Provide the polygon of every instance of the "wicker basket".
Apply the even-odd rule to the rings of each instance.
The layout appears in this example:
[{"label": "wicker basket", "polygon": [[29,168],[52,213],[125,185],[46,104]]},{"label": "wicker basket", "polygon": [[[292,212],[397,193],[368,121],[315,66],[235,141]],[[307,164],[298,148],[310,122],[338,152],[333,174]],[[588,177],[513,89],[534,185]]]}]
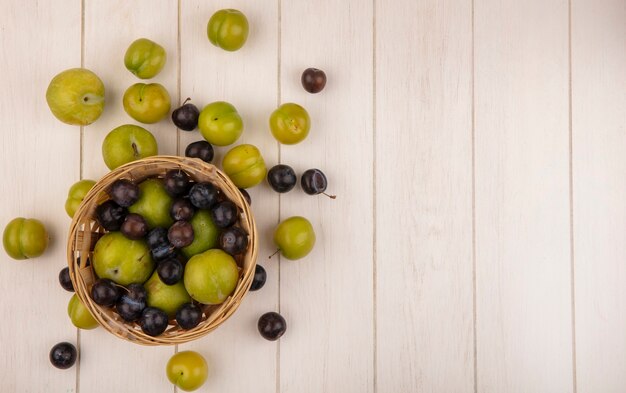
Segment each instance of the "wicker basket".
[{"label": "wicker basket", "polygon": [[[67,251],[70,276],[78,296],[98,322],[107,330],[117,336],[132,342],[144,345],[168,345],[184,343],[202,337],[215,329],[235,312],[250,287],[254,274],[258,247],[256,229],[254,219],[249,207],[242,195],[228,177],[215,167],[198,159],[169,156],[155,156],[126,164],[114,170],[99,180],[86,196],[75,214],[70,228]],[[89,293],[96,276],[90,262],[96,241],[107,232],[100,226],[95,217],[96,207],[109,198],[105,191],[115,180],[123,178],[135,181],[140,181],[149,177],[163,177],[169,169],[182,169],[195,181],[210,182],[220,189],[223,195],[238,206],[241,213],[238,225],[249,234],[249,245],[246,254],[235,258],[240,269],[239,281],[232,295],[219,305],[203,306],[203,319],[197,327],[185,331],[175,324],[169,326],[164,333],[157,337],[152,337],[143,333],[138,324],[126,322],[109,307],[102,307],[93,302]]]}]

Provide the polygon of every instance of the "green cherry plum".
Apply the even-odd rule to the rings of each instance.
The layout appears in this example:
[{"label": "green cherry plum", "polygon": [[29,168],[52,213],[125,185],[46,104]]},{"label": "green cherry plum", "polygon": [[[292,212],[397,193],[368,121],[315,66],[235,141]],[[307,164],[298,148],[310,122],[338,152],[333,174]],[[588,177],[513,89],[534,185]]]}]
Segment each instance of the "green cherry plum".
[{"label": "green cherry plum", "polygon": [[157,75],[165,65],[167,56],[163,47],[156,43],[146,38],[140,38],[131,43],[125,54],[124,61],[125,67],[136,76],[141,79],[150,79]]},{"label": "green cherry plum", "polygon": [[29,219],[20,217],[14,219],[8,223],[4,230],[3,237],[3,245],[5,250],[10,257],[17,260],[21,260],[38,257],[44,253],[48,245],[49,237],[45,227],[42,222],[36,219]]},{"label": "green cherry plum", "polygon": [[223,9],[214,13],[210,19],[207,26],[207,34],[210,42],[214,45],[228,51],[235,51],[241,48],[245,43],[247,39],[249,31],[249,25],[246,16],[240,11],[233,9]]},{"label": "green cherry plum", "polygon": [[293,103],[285,103],[277,108],[270,116],[270,129],[273,135],[280,143],[290,145],[299,143],[307,137],[310,129],[310,118],[306,110],[300,105]]},{"label": "green cherry plum", "polygon": [[274,235],[274,241],[282,255],[286,258],[292,260],[300,259],[308,255],[315,245],[316,238],[314,230],[311,224],[305,217],[295,216],[286,219],[279,224],[275,230]]},{"label": "green cherry plum", "polygon": [[267,170],[265,163],[258,148],[253,145],[248,144],[244,144],[235,147],[228,151],[223,158],[222,165],[224,171],[238,188],[249,188],[255,186],[264,180]]},{"label": "green cherry plum", "polygon": [[206,381],[208,374],[208,366],[206,361],[202,355],[194,351],[181,351],[172,356],[168,362],[166,368],[166,374],[170,382],[182,390],[187,391],[194,391],[201,387]]},{"label": "green cherry plum", "polygon": [[99,324],[91,314],[76,294],[74,294],[69,301],[67,311],[73,325],[78,328],[88,330],[93,329],[99,326]]},{"label": "green cherry plum", "polygon": [[80,204],[90,189],[95,185],[95,181],[86,179],[77,182],[71,186],[68,193],[68,197],[65,204],[65,210],[71,219],[74,215]]},{"label": "green cherry plum", "polygon": [[107,278],[118,284],[126,286],[132,283],[143,283],[149,278],[155,268],[148,246],[144,240],[131,240],[127,238],[120,232],[109,232],[98,240],[94,249],[92,262],[95,272],[99,278]]},{"label": "green cherry plum", "polygon": [[231,104],[223,101],[219,101],[208,104],[204,107],[199,116],[198,125],[200,132],[207,142],[213,145],[220,146],[226,146],[232,144],[239,138],[243,131],[243,122],[235,107]]},{"label": "green cherry plum", "polygon": [[147,292],[147,306],[158,308],[167,313],[169,319],[173,319],[175,316],[177,311],[183,304],[191,302],[191,299],[185,288],[182,281],[180,281],[172,285],[168,285],[162,282],[156,270],[144,285]]},{"label": "green cherry plum", "polygon": [[46,92],[46,100],[49,107],[55,117],[65,123],[73,125],[89,125],[98,119],[104,110],[105,102],[105,89],[103,84],[99,77],[91,71],[83,68],[76,68],[63,71],[54,77],[51,81]]},{"label": "green cherry plum", "polygon": [[142,127],[130,124],[126,124],[113,129],[105,138],[102,145],[102,152],[104,161],[108,168],[112,170],[126,163],[158,154],[158,148],[156,140],[152,133]]},{"label": "green cherry plum", "polygon": [[190,222],[192,226],[194,234],[194,238],[191,244],[183,248],[182,249],[182,253],[188,258],[212,248],[217,247],[220,230],[214,223],[208,210],[201,209],[195,213]]},{"label": "green cherry plum", "polygon": [[142,123],[151,124],[159,121],[166,117],[170,110],[171,102],[169,94],[165,88],[161,84],[155,83],[148,84],[140,83],[136,83],[128,88],[124,94],[123,99],[123,106],[126,112],[134,119]]},{"label": "green cherry plum", "polygon": [[128,212],[139,214],[145,219],[148,224],[149,228],[162,227],[168,228],[174,222],[169,213],[174,199],[166,192],[162,179],[153,178],[145,180],[139,184],[140,196],[138,200],[128,208]]},{"label": "green cherry plum", "polygon": [[184,286],[191,297],[198,302],[204,304],[219,304],[225,301],[228,296],[230,296],[235,289],[239,277],[239,273],[237,265],[233,257],[222,250],[216,249],[211,249],[190,258],[185,267],[184,278]]}]

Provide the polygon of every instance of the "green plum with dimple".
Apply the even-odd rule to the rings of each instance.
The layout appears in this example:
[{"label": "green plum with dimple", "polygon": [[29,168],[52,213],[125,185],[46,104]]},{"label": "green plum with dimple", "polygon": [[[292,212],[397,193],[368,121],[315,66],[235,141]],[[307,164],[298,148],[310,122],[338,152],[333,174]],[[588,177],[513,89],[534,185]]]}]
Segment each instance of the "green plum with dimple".
[{"label": "green plum with dimple", "polygon": [[274,241],[282,255],[286,258],[292,260],[300,259],[308,255],[315,245],[316,238],[314,230],[310,222],[306,218],[299,216],[295,216],[286,219],[279,224],[275,230],[274,235]]},{"label": "green plum with dimple", "polygon": [[36,219],[28,219],[20,217],[14,219],[7,224],[3,233],[3,246],[8,255],[14,259],[21,260],[38,257],[44,253],[48,245],[49,237],[45,227],[42,222]]},{"label": "green plum with dimple", "polygon": [[130,124],[126,124],[118,127],[109,132],[103,141],[102,148],[103,159],[107,167],[112,170],[126,163],[158,154],[158,147],[157,142],[152,133],[142,127]]},{"label": "green plum with dimple", "polygon": [[162,282],[156,271],[155,271],[147,282],[143,283],[147,293],[147,305],[151,307],[155,307],[160,309],[167,313],[169,318],[173,319],[177,311],[183,304],[191,302],[191,299],[185,288],[182,280],[172,285],[168,285]]},{"label": "green plum with dimple", "polygon": [[74,294],[69,301],[67,311],[73,325],[78,328],[88,330],[93,329],[99,326],[99,324],[79,298],[77,294]]},{"label": "green plum with dimple", "polygon": [[94,249],[92,261],[94,270],[99,278],[107,278],[112,280],[118,284],[125,286],[132,283],[143,283],[149,278],[154,269],[154,263],[152,259],[148,245],[144,240],[131,240],[126,237],[120,232],[109,232],[97,241]]},{"label": "green plum with dimple", "polygon": [[235,107],[231,104],[223,101],[218,101],[206,105],[201,112],[198,119],[198,127],[202,135],[207,141],[213,145],[222,146],[226,146],[232,144],[239,138],[243,131],[243,122]]},{"label": "green plum with dimple", "polygon": [[80,204],[84,198],[91,188],[95,185],[95,181],[86,179],[84,179],[77,182],[71,186],[68,193],[68,197],[65,204],[65,209],[70,218],[74,218],[73,217]]},{"label": "green plum with dimple", "polygon": [[65,123],[73,125],[89,125],[98,119],[104,110],[105,102],[105,89],[103,83],[97,75],[88,69],[80,68],[72,68],[64,71],[55,76],[51,81],[46,92],[46,100],[49,107],[55,117]]},{"label": "green plum with dimple", "polygon": [[186,263],[184,274],[184,286],[191,297],[198,302],[205,304],[219,304],[225,301],[228,296],[235,290],[239,276],[238,267],[233,257],[222,250],[218,249],[212,249],[194,256]]},{"label": "green plum with dimple", "polygon": [[158,44],[146,38],[140,38],[131,43],[125,54],[124,61],[126,68],[140,79],[147,79],[152,78],[160,72],[166,63],[167,56],[164,48]]},{"label": "green plum with dimple", "polygon": [[144,84],[146,83],[136,83],[128,88],[124,94],[123,99],[123,106],[128,115],[137,121],[149,124],[155,123],[166,117],[171,107],[171,99],[165,87],[157,83]]},{"label": "green plum with dimple", "polygon": [[293,103],[285,103],[277,108],[270,116],[270,129],[273,135],[280,143],[290,145],[299,143],[307,137],[310,129],[310,118],[307,111],[300,105]]},{"label": "green plum with dimple", "polygon": [[192,243],[182,249],[182,253],[188,258],[217,246],[220,230],[214,223],[208,210],[198,210],[192,218],[190,222],[192,226],[194,234],[194,239]]},{"label": "green plum with dimple", "polygon": [[170,382],[175,385],[181,390],[190,392],[199,389],[205,382],[208,375],[208,366],[206,361],[203,356],[196,352],[192,351],[181,351],[173,355],[168,362],[166,368],[166,374]]},{"label": "green plum with dimple", "polygon": [[247,188],[255,186],[263,181],[267,173],[267,169],[263,158],[258,148],[253,145],[247,144],[243,144],[233,148],[227,152],[222,161],[222,166],[224,171],[238,188]]},{"label": "green plum with dimple", "polygon": [[159,227],[167,228],[173,224],[173,220],[169,213],[171,206],[173,202],[173,198],[166,192],[162,180],[155,178],[151,178],[143,181],[139,184],[140,196],[138,200],[132,205],[128,209],[130,213],[135,213],[141,215],[146,221],[150,228]]},{"label": "green plum with dimple", "polygon": [[214,45],[228,51],[235,51],[241,48],[245,43],[247,39],[249,31],[249,26],[247,18],[241,11],[233,9],[223,9],[214,13],[210,19],[207,26],[207,34],[210,42]]}]

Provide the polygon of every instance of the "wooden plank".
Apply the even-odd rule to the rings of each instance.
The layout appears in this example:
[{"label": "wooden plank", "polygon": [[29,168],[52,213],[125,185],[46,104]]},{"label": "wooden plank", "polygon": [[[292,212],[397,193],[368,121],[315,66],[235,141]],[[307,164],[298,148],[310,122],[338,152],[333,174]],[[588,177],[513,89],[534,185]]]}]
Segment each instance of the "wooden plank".
[{"label": "wooden plank", "polygon": [[624,153],[626,145],[625,97],[626,85],[626,51],[624,46],[626,11],[623,0],[597,2],[586,0],[573,0],[571,26],[572,32],[572,138],[574,241],[576,323],[577,392],[622,392],[626,384],[626,337],[626,270],[623,265],[626,260],[626,244],[623,237],[626,232],[626,159]]},{"label": "wooden plank", "polygon": [[[280,309],[288,324],[288,330],[280,342],[280,391],[284,393],[295,392],[373,392],[373,333],[372,194],[373,131],[372,108],[373,97],[372,72],[372,2],[322,0],[315,2],[282,2],[281,29],[281,103],[294,102],[303,105],[309,112],[312,124],[309,137],[298,145],[281,145],[281,162],[292,166],[299,175],[309,168],[318,168],[325,172],[329,181],[328,192],[339,195],[335,201],[322,196],[308,196],[298,187],[281,197],[281,219],[300,214],[310,219],[317,234],[317,243],[311,254],[300,261],[281,260],[281,302]],[[320,94],[311,95],[302,88],[300,81],[301,73],[308,67],[316,67],[325,71],[329,80]],[[264,125],[263,132],[269,137],[268,125]]]},{"label": "wooden plank", "polygon": [[429,392],[442,391],[473,392],[472,211],[471,2],[441,1],[405,2],[401,4],[379,1],[376,9],[377,33],[376,79],[377,169],[376,203],[378,294],[377,314],[378,384],[379,392]]},{"label": "wooden plank", "polygon": [[[181,3],[181,101],[188,97],[201,109],[204,105],[221,100],[232,103],[242,116],[244,123],[244,132],[236,144],[251,143],[260,149],[268,166],[274,164],[278,157],[277,144],[267,132],[268,118],[277,101],[277,51],[278,18],[276,1],[239,0],[215,3],[198,0],[186,0]],[[264,312],[276,310],[278,301],[278,271],[275,261],[266,261],[266,256],[273,252],[272,231],[278,219],[278,196],[264,183],[249,190],[252,200],[252,208],[261,240],[258,263],[267,269],[268,278],[264,287],[258,291],[249,293],[235,314],[219,328],[204,338],[194,342],[179,346],[179,350],[191,349],[203,353],[209,362],[210,376],[204,388],[208,391],[237,392],[276,392],[276,363],[277,343],[266,342],[257,332],[256,321]],[[214,46],[209,42],[206,31],[207,24],[212,14],[222,8],[233,8],[241,10],[248,18],[250,26],[249,39],[243,48],[235,52],[227,52]],[[203,139],[197,130],[192,132],[180,131],[180,154],[184,155],[185,146],[194,141]],[[232,146],[215,148],[216,153],[214,163],[220,167],[222,157]]]},{"label": "wooden plank", "polygon": [[573,390],[571,276],[569,195],[568,18],[568,2],[476,0],[475,5],[475,155],[477,322],[477,374],[478,392],[568,392]]},{"label": "wooden plank", "polygon": [[[156,124],[143,125],[134,121],[123,111],[122,98],[127,87],[141,81],[125,69],[123,60],[126,49],[136,38],[145,37],[153,40],[164,47],[168,56],[167,62],[161,73],[147,83],[157,82],[163,84],[175,100],[177,89],[177,41],[178,11],[177,2],[166,0],[145,0],[129,2],[85,0],[85,13],[84,61],[86,66],[98,74],[105,83],[107,104],[105,112],[99,121],[85,129],[83,149],[83,172],[85,178],[98,179],[109,171],[103,163],[101,151],[102,141],[109,131],[122,124],[139,124],[153,133],[158,140],[160,154],[172,154],[176,152],[176,129],[168,118]],[[174,352],[174,347],[143,347],[119,339],[101,329],[81,332],[81,343],[83,354],[79,379],[80,391],[168,391],[171,386],[164,371],[168,359]]]},{"label": "wooden plank", "polygon": [[45,93],[50,80],[58,73],[66,69],[80,66],[80,8],[78,2],[66,0],[53,3],[45,2],[0,1],[0,50],[2,54],[0,80],[3,91],[0,102],[0,173],[4,181],[0,225],[2,229],[15,217],[37,218],[45,224],[50,235],[50,246],[43,256],[33,260],[13,261],[4,251],[0,252],[0,287],[3,291],[2,312],[4,320],[0,327],[0,390],[8,392],[74,392],[77,367],[67,370],[58,370],[49,363],[48,354],[53,345],[65,341],[76,344],[76,330],[67,316],[66,308],[71,295],[60,287],[57,277],[60,270],[67,265],[65,244],[69,219],[64,209],[68,188],[79,176],[79,148],[80,128],[61,123],[52,114],[46,104]]}]

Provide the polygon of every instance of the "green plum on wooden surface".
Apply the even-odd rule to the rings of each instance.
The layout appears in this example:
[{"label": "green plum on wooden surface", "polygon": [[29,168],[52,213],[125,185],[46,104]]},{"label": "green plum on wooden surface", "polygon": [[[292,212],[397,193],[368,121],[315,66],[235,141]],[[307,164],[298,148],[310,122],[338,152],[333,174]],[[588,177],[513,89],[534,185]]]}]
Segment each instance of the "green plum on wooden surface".
[{"label": "green plum on wooden surface", "polygon": [[131,240],[127,238],[120,232],[109,232],[97,241],[94,249],[92,262],[94,269],[99,278],[107,278],[121,285],[127,285],[133,283],[143,283],[149,278],[154,269],[154,264],[148,246],[144,240]]},{"label": "green plum on wooden surface", "polygon": [[199,115],[198,126],[201,134],[210,144],[220,146],[226,146],[232,144],[239,138],[243,131],[243,122],[235,107],[229,103],[221,101],[211,103],[205,106]]},{"label": "green plum on wooden surface", "polygon": [[163,184],[162,180],[155,178],[151,178],[145,180],[139,184],[140,196],[138,200],[128,208],[129,212],[141,215],[145,219],[148,224],[149,228],[159,227],[163,227],[167,228],[174,223],[169,213],[174,199],[167,193]]},{"label": "green plum on wooden surface", "polygon": [[72,68],[64,71],[56,75],[51,81],[46,92],[46,100],[49,107],[55,117],[65,123],[73,125],[89,125],[98,119],[104,110],[105,102],[105,89],[103,84],[99,77],[91,71],[83,68]]},{"label": "green plum on wooden surface", "polygon": [[90,189],[94,186],[96,182],[92,180],[84,179],[73,184],[70,188],[68,193],[68,197],[65,204],[65,211],[72,219],[74,215],[80,204]]},{"label": "green plum on wooden surface", "polygon": [[193,256],[187,263],[185,267],[184,278],[184,285],[187,291],[192,298],[197,301],[204,304],[219,304],[225,301],[228,296],[230,296],[235,289],[239,276],[238,268],[234,258],[222,250],[216,249],[212,249]]},{"label": "green plum on wooden surface", "polygon": [[164,48],[155,42],[145,38],[140,38],[131,43],[124,56],[124,63],[126,68],[137,77],[141,79],[149,79],[155,77],[162,69],[166,62],[167,56]]},{"label": "green plum on wooden surface", "polygon": [[177,353],[171,357],[166,366],[166,373],[170,382],[182,390],[187,391],[193,391],[201,387],[206,381],[208,374],[208,366],[206,361],[202,355],[194,351],[183,351]]},{"label": "green plum on wooden surface", "polygon": [[306,110],[300,105],[293,103],[285,103],[277,108],[270,116],[270,128],[273,135],[280,143],[290,145],[299,143],[307,137],[310,129],[310,118]]},{"label": "green plum on wooden surface", "polygon": [[308,255],[315,245],[316,238],[314,230],[311,224],[305,217],[295,216],[286,219],[279,224],[275,230],[274,235],[274,241],[282,255],[286,258],[292,260],[300,259]]},{"label": "green plum on wooden surface", "polygon": [[173,319],[175,316],[177,311],[183,304],[191,302],[191,299],[185,288],[182,281],[177,282],[176,284],[170,285],[165,284],[160,278],[156,271],[155,271],[147,282],[145,282],[144,286],[147,292],[147,306],[158,308],[167,313],[169,319]]},{"label": "green plum on wooden surface", "polygon": [[247,39],[249,31],[249,25],[246,16],[240,11],[233,9],[223,9],[214,13],[210,19],[207,26],[207,34],[210,42],[214,45],[228,51],[235,51],[241,48],[245,43]]},{"label": "green plum on wooden surface", "polygon": [[29,219],[20,217],[14,219],[8,223],[3,232],[3,246],[8,255],[12,258],[17,260],[21,260],[38,257],[42,255],[48,246],[49,237],[45,227],[42,222],[36,219]]},{"label": "green plum on wooden surface", "polygon": [[222,166],[224,171],[238,188],[247,188],[255,186],[263,181],[267,172],[266,166],[263,158],[258,148],[253,145],[248,144],[244,144],[235,147],[227,152],[222,161]]},{"label": "green plum on wooden surface", "polygon": [[75,293],[69,301],[67,311],[73,325],[78,328],[88,330],[93,329],[99,326],[99,324],[79,298]]},{"label": "green plum on wooden surface", "polygon": [[169,94],[162,84],[154,83],[147,84],[143,83],[136,83],[128,88],[124,94],[123,99],[123,106],[128,115],[137,121],[148,124],[156,123],[166,117],[170,110],[171,102]]},{"label": "green plum on wooden surface", "polygon": [[190,222],[194,232],[194,239],[192,243],[186,247],[182,248],[183,254],[188,258],[217,246],[220,232],[219,228],[214,224],[209,211],[202,209],[195,213]]},{"label": "green plum on wooden surface", "polygon": [[104,161],[108,168],[112,170],[126,163],[158,154],[158,148],[156,140],[152,134],[147,130],[137,125],[126,124],[113,129],[105,138],[102,145],[102,152]]}]

